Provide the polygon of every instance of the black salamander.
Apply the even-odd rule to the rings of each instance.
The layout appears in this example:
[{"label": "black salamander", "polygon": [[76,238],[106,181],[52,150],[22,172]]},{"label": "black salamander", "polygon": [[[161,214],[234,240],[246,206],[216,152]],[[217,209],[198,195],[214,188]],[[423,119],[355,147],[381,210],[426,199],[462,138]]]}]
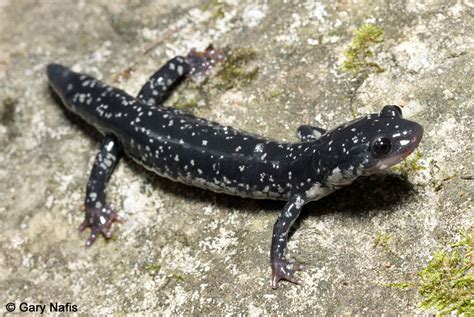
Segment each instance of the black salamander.
[{"label": "black salamander", "polygon": [[404,119],[400,108],[396,106],[384,106],[381,112],[364,116],[328,131],[322,128],[304,125],[296,130],[301,141],[294,143],[280,142],[239,131],[229,126],[223,126],[182,111],[162,105],[173,89],[184,77],[207,71],[216,60],[216,51],[210,49],[203,53],[192,52],[186,57],[176,57],[170,60],[151,77],[143,87],[136,98],[119,89],[111,87],[88,75],[76,73],[58,64],[50,64],[46,67],[49,83],[68,109],[92,125],[104,135],[104,141],[94,163],[87,186],[85,199],[86,215],[80,229],[92,228],[86,243],[89,247],[100,234],[111,238],[110,225],[119,218],[114,207],[106,203],[106,182],[124,153],[146,168],[171,180],[221,193],[257,199],[275,199],[287,202],[274,226],[270,255],[272,270],[272,287],[277,289],[279,281],[283,279],[295,283],[301,283],[294,275],[304,266],[285,256],[288,232],[307,202],[317,200],[350,183],[360,176],[376,173],[400,162],[418,146],[423,134],[423,128],[417,123]]}]

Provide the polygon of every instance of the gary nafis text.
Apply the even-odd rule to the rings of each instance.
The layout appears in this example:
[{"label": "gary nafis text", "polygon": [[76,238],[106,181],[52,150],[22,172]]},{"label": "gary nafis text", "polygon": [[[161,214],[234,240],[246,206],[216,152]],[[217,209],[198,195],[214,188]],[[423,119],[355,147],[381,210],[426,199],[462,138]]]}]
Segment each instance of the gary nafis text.
[{"label": "gary nafis text", "polygon": [[18,307],[17,311],[24,312],[33,312],[42,314],[46,312],[78,312],[77,305],[70,303],[62,303],[52,302],[48,304],[31,304],[24,302],[22,302]]}]

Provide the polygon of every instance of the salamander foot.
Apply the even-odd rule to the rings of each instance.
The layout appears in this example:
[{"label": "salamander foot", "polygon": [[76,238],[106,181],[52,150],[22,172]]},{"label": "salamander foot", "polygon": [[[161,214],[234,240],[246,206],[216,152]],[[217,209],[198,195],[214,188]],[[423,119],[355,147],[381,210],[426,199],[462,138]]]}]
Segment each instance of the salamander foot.
[{"label": "salamander foot", "polygon": [[91,233],[89,237],[85,242],[85,246],[88,247],[92,245],[98,237],[99,234],[101,234],[107,239],[111,238],[112,234],[110,228],[113,222],[122,222],[121,217],[120,219],[116,210],[115,211],[115,206],[111,204],[101,208],[90,207],[86,207],[86,212],[85,219],[79,227],[80,232],[84,231],[86,228],[91,227]]},{"label": "salamander foot", "polygon": [[211,43],[204,51],[198,51],[194,48],[190,51],[186,57],[186,61],[191,67],[189,74],[192,80],[200,82],[209,76],[213,67],[218,63],[225,59],[225,55],[223,50],[215,48]]},{"label": "salamander foot", "polygon": [[293,283],[300,285],[302,284],[302,281],[296,278],[294,275],[297,271],[302,271],[306,267],[302,264],[298,263],[293,259],[285,260],[287,259],[279,259],[272,261],[272,289],[278,289],[278,284],[280,280],[286,280]]}]

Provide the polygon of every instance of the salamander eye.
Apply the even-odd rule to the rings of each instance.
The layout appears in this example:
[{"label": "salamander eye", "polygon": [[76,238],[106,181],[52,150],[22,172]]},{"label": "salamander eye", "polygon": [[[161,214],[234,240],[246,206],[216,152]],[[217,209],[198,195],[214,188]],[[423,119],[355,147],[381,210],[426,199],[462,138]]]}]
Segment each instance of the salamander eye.
[{"label": "salamander eye", "polygon": [[371,148],[373,152],[376,156],[381,156],[386,154],[390,151],[391,147],[391,143],[389,139],[385,137],[379,137],[372,142]]}]

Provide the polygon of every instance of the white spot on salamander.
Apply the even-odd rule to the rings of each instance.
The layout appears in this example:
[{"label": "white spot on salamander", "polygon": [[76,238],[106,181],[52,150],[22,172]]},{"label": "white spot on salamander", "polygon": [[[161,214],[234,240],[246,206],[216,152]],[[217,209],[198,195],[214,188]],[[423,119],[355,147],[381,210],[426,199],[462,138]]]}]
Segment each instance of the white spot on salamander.
[{"label": "white spot on salamander", "polygon": [[95,201],[97,198],[97,194],[96,192],[91,192],[89,195],[89,199],[90,197],[91,201]]},{"label": "white spot on salamander", "polygon": [[114,143],[115,142],[111,141],[106,145],[106,150],[110,152],[112,149],[114,145]]},{"label": "white spot on salamander", "polygon": [[403,140],[400,140],[400,145],[404,146],[410,143],[410,140],[405,140],[407,139]]},{"label": "white spot on salamander", "polygon": [[320,183],[315,183],[311,188],[306,191],[305,190],[306,197],[310,200],[315,200],[320,199],[320,198],[325,196],[331,192],[328,188],[324,187],[322,187]]}]

